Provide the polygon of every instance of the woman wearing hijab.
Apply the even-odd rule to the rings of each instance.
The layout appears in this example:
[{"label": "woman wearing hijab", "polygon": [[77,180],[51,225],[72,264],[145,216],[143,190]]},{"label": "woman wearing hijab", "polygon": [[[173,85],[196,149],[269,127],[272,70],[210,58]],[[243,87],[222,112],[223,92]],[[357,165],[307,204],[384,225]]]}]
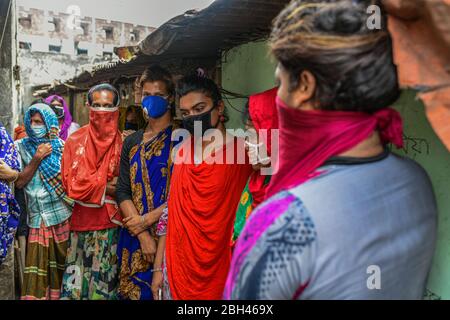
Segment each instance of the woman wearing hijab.
[{"label": "woman wearing hijab", "polygon": [[69,136],[80,128],[79,124],[72,122],[72,116],[65,100],[61,96],[57,95],[51,95],[44,100],[44,102],[51,106],[52,109],[55,113],[58,119],[59,124],[60,128],[60,138],[65,141]]},{"label": "woman wearing hijab", "polygon": [[15,183],[16,187],[24,189],[27,203],[29,233],[24,274],[24,281],[21,298],[25,300],[45,299],[58,300],[60,295],[60,290],[69,233],[69,218],[71,214],[70,206],[72,202],[66,195],[62,186],[61,175],[61,159],[63,151],[64,143],[59,137],[59,125],[55,114],[49,106],[40,102],[30,107],[23,118],[27,134],[26,138],[16,141],[16,147],[20,156],[22,169]]},{"label": "woman wearing hijab", "polygon": [[276,74],[280,84],[277,97],[280,143],[279,170],[273,175],[268,188],[267,199],[253,212],[236,245],[224,295],[225,299],[422,299],[434,251],[436,236],[436,204],[430,180],[424,170],[416,162],[390,153],[388,143],[402,147],[402,122],[399,113],[390,107],[397,99],[399,95],[396,67],[393,63],[391,40],[383,14],[381,29],[370,29],[366,23],[371,15],[366,12],[369,1],[326,1],[305,0],[291,2],[275,20],[271,38],[271,49],[278,62]]},{"label": "woman wearing hijab", "polygon": [[62,288],[61,299],[84,300],[107,300],[116,299],[118,279],[118,263],[117,250],[119,231],[118,227],[121,223],[121,218],[115,197],[117,178],[119,174],[119,164],[122,141],[121,135],[118,129],[119,117],[119,95],[116,89],[108,84],[100,84],[92,88],[88,93],[88,100],[87,105],[90,109],[90,123],[73,134],[67,139],[62,160],[62,180],[67,194],[76,201],[72,213],[70,239]]}]

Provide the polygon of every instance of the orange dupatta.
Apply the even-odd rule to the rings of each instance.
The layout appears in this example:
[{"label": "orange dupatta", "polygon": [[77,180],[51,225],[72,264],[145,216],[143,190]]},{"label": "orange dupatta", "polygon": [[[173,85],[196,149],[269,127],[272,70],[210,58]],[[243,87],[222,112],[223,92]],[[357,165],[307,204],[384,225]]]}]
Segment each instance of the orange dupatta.
[{"label": "orange dupatta", "polygon": [[[106,200],[111,200],[105,194],[107,182],[118,176],[120,156],[122,145],[121,133],[118,130],[118,125],[119,111],[112,112],[96,111],[90,110],[90,121],[89,125],[83,127],[71,135],[66,142],[62,160],[62,181],[67,194],[71,198],[79,202],[100,207],[104,205]],[[116,212],[112,212],[109,217],[118,216]]]}]

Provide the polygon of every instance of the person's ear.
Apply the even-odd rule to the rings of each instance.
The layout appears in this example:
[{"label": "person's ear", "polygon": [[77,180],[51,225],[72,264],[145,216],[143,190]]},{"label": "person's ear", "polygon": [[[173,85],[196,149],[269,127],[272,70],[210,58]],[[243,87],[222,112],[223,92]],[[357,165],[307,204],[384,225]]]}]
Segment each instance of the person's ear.
[{"label": "person's ear", "polygon": [[217,107],[219,114],[219,115],[223,115],[224,113],[225,106],[223,101],[222,100],[218,102],[218,107]]},{"label": "person's ear", "polygon": [[308,101],[312,99],[314,95],[316,87],[316,79],[314,75],[309,71],[306,70],[301,73],[300,78],[300,89],[304,97],[305,101]]},{"label": "person's ear", "polygon": [[292,92],[293,107],[302,109],[306,110],[310,110],[314,109],[314,105],[313,100],[316,89],[316,79],[314,75],[308,70],[304,70],[299,75],[297,88]]}]

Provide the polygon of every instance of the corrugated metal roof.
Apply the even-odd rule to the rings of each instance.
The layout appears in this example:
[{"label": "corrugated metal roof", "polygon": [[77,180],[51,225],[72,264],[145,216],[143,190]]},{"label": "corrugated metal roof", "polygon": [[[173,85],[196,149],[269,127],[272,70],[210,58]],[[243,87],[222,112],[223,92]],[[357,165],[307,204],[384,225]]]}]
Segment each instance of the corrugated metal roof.
[{"label": "corrugated metal roof", "polygon": [[168,66],[172,69],[182,70],[194,61],[201,61],[202,66],[218,59],[223,51],[244,43],[266,37],[270,31],[272,21],[275,17],[290,0],[217,0],[205,9],[200,11],[191,10],[166,22],[143,40],[140,45],[141,52],[132,60],[128,62],[119,61],[107,65],[95,66],[90,70],[82,73],[71,81],[75,85],[85,87],[97,82],[109,80],[118,76],[130,77],[139,75],[144,67],[154,63],[158,63]]},{"label": "corrugated metal roof", "polygon": [[170,20],[147,37],[140,45],[142,52],[148,55],[176,56],[181,54],[186,57],[195,57],[218,56],[222,50],[228,49],[238,44],[261,38],[267,35],[270,30],[272,20],[289,1],[285,0],[218,0],[202,11],[191,11]]}]

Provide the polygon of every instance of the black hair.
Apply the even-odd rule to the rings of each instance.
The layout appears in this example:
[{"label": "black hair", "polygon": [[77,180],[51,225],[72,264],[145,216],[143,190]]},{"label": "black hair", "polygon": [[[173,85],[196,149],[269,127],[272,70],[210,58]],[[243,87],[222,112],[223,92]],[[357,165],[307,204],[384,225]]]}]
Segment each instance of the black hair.
[{"label": "black hair", "polygon": [[166,86],[169,95],[174,97],[175,93],[175,86],[172,75],[169,71],[162,67],[158,65],[152,65],[144,70],[144,71],[138,82],[140,88],[142,88],[145,82],[154,82],[159,81],[163,82]]},{"label": "black hair", "polygon": [[38,110],[31,110],[30,113],[30,117],[32,117],[37,113],[41,114],[40,113]]},{"label": "black hair", "polygon": [[[391,38],[387,29],[387,17],[378,0],[362,0],[358,1],[342,0],[294,0],[281,12],[274,22],[271,37],[271,49],[273,54],[290,76],[291,90],[297,89],[299,78],[302,71],[310,71],[316,79],[316,90],[313,98],[319,109],[329,110],[362,111],[370,113],[389,106],[398,99],[400,92],[398,82],[396,66],[393,61],[392,44]],[[368,23],[371,16],[367,11],[368,5],[377,4],[381,10],[380,18],[381,24],[380,28],[371,28]]]},{"label": "black hair", "polygon": [[128,106],[126,110],[125,115],[128,116],[128,114],[133,113],[135,113],[135,106],[133,105],[129,105],[131,106]]},{"label": "black hair", "polygon": [[179,80],[177,87],[177,95],[178,99],[192,92],[200,92],[204,94],[208,97],[212,99],[214,106],[217,106],[220,101],[222,101],[222,96],[219,88],[214,81],[208,78],[202,76],[196,75],[188,75]]},{"label": "black hair", "polygon": [[249,104],[249,100],[247,100],[245,105],[244,107],[244,111],[242,113],[242,120],[245,125],[249,119],[250,121],[252,120],[250,116]]},{"label": "black hair", "polygon": [[120,98],[119,93],[115,87],[108,83],[103,83],[94,86],[90,89],[87,95],[88,103],[90,105],[92,105],[93,101],[92,100],[92,96],[94,92],[104,91],[108,91],[113,93],[114,95],[114,106],[118,106],[120,102]]}]

